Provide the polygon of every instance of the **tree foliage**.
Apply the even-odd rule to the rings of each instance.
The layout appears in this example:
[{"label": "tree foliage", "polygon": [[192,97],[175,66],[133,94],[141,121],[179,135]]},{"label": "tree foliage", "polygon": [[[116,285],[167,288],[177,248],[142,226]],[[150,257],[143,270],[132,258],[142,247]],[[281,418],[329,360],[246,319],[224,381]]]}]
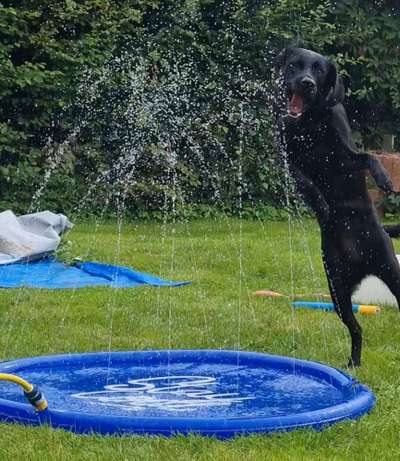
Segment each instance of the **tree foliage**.
[{"label": "tree foliage", "polygon": [[[272,59],[286,44],[300,39],[306,46],[328,55],[337,62],[347,84],[347,103],[352,122],[370,144],[375,142],[383,132],[399,132],[400,88],[400,12],[396,2],[344,0],[337,2],[326,0],[250,0],[69,0],[62,2],[46,0],[2,0],[0,7],[0,205],[25,212],[41,191],[40,206],[65,211],[78,207],[90,184],[95,183],[101,174],[122,189],[132,212],[161,208],[166,200],[175,200],[171,184],[179,188],[184,199],[192,203],[221,203],[237,205],[239,200],[251,203],[278,203],[283,196],[282,179],[275,166],[273,130],[268,101]],[[119,184],[118,172],[109,171],[117,158],[125,165],[124,173],[132,182]],[[90,203],[89,211],[95,212],[104,207],[98,194]],[[133,165],[125,157],[135,143],[137,147]],[[164,115],[156,109],[158,103],[165,109]]]}]

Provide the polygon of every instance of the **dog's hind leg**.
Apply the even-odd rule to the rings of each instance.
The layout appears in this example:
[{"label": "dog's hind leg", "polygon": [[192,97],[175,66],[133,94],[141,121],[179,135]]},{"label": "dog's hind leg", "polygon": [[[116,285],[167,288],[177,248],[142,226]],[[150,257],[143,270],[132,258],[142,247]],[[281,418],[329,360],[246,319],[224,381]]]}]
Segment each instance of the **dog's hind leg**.
[{"label": "dog's hind leg", "polygon": [[[336,312],[348,329],[351,337],[351,357],[348,363],[348,367],[356,367],[360,366],[361,362],[362,336],[362,330],[360,325],[354,315],[352,309],[351,294],[347,293],[343,295],[336,296],[333,300]],[[336,294],[337,290],[335,290]]]},{"label": "dog's hind leg", "polygon": [[348,363],[348,367],[356,367],[360,366],[361,362],[362,336],[362,330],[352,310],[352,305],[351,296],[352,292],[351,287],[346,286],[343,282],[339,268],[337,268],[337,275],[331,273],[331,271],[327,270],[327,266],[325,263],[325,267],[328,280],[329,289],[336,312],[349,331],[351,338],[351,357]]},{"label": "dog's hind leg", "polygon": [[386,264],[380,268],[380,273],[376,274],[388,287],[392,293],[396,298],[399,309],[400,309],[400,267],[398,261],[393,257],[390,263]]},{"label": "dog's hind leg", "polygon": [[381,242],[378,242],[371,258],[372,264],[369,264],[371,272],[370,273],[381,279],[385,283],[396,299],[400,310],[400,265],[396,255],[394,246],[392,240],[386,232],[382,232],[382,236],[383,238]]}]

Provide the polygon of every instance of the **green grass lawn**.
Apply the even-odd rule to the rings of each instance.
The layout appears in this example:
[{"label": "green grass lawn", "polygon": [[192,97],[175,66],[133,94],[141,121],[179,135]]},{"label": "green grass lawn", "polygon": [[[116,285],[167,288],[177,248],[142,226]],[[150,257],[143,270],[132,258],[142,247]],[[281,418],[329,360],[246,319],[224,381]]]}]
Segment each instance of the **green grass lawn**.
[{"label": "green grass lawn", "polygon": [[[129,266],[176,280],[193,280],[193,285],[180,288],[141,288],[118,290],[103,288],[57,291],[35,290],[5,290],[1,292],[0,352],[3,360],[45,354],[88,351],[199,348],[247,350],[281,354],[319,361],[339,368],[348,361],[350,338],[335,314],[307,311],[292,312],[287,299],[260,299],[251,295],[255,290],[264,288],[287,293],[318,293],[327,291],[319,250],[319,233],[314,221],[293,222],[289,231],[288,223],[250,222],[222,219],[175,224],[123,224],[120,236],[116,222],[104,225],[78,224],[69,235],[72,245],[66,257],[83,256],[89,259]],[[170,438],[80,436],[58,430],[0,425],[0,459],[53,460],[272,460],[297,460],[400,459],[400,377],[400,325],[398,309],[388,306],[381,315],[360,317],[364,333],[363,366],[352,374],[375,391],[378,401],[373,412],[357,421],[341,423],[320,433],[310,430],[264,436],[239,437],[226,442],[194,436]]]}]

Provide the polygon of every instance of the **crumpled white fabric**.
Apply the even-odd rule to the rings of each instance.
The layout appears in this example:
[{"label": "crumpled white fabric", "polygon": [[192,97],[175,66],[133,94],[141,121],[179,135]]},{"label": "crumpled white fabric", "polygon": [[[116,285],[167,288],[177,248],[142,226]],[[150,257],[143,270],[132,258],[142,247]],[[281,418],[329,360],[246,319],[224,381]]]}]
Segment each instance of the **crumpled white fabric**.
[{"label": "crumpled white fabric", "polygon": [[13,263],[28,259],[36,259],[53,252],[58,248],[61,240],[60,235],[67,230],[72,228],[72,224],[64,214],[56,214],[49,211],[45,211],[21,216],[17,217],[10,209],[0,213],[0,265]]}]

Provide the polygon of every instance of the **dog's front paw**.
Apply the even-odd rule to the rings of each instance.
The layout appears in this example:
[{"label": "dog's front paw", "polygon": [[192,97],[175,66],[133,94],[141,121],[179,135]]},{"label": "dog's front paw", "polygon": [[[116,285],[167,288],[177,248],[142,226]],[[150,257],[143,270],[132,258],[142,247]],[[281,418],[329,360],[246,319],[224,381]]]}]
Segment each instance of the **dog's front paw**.
[{"label": "dog's front paw", "polygon": [[382,172],[382,173],[377,174],[375,177],[376,184],[380,190],[381,190],[386,193],[389,193],[394,192],[394,187],[391,179],[389,175]]}]

